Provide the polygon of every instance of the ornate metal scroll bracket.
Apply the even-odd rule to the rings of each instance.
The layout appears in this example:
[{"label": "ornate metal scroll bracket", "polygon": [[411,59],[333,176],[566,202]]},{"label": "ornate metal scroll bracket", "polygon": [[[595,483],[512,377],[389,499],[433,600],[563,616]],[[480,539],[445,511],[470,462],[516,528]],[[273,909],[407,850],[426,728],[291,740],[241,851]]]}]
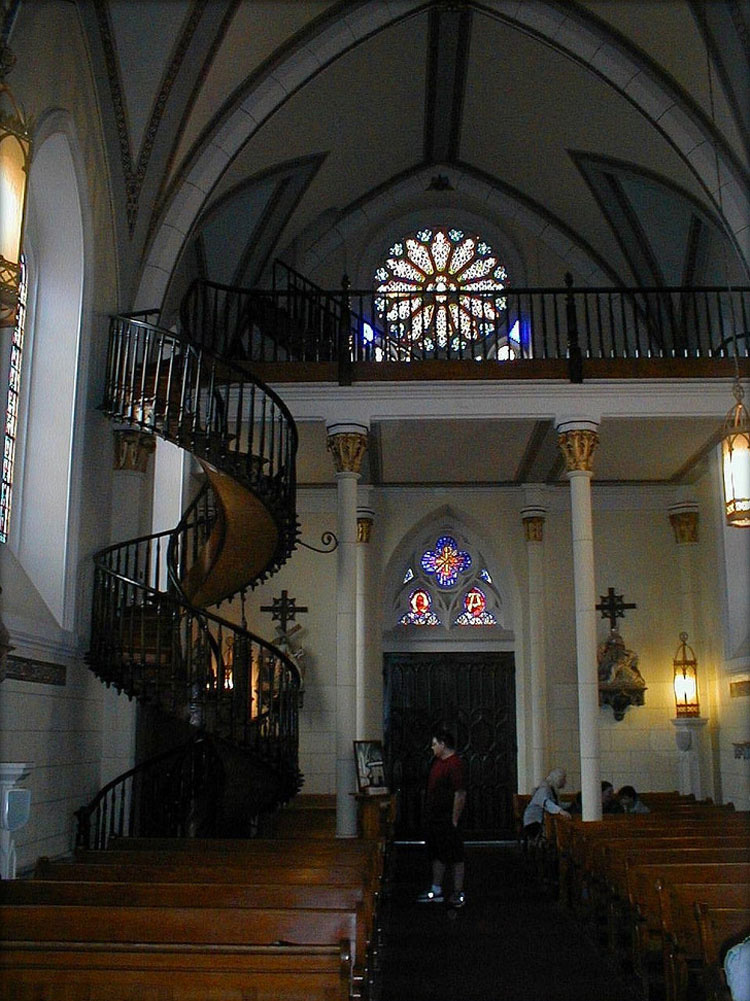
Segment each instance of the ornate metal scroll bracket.
[{"label": "ornate metal scroll bracket", "polygon": [[321,542],[325,548],[318,548],[300,540],[297,540],[297,545],[322,554],[329,554],[335,551],[338,547],[339,543],[335,534],[330,531],[326,531],[321,536]]}]

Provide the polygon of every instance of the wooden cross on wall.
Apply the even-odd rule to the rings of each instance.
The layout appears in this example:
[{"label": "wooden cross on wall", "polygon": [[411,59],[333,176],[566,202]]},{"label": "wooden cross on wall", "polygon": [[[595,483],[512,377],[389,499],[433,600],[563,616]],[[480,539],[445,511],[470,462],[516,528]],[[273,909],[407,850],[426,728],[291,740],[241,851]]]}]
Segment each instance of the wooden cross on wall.
[{"label": "wooden cross on wall", "polygon": [[282,633],[287,634],[287,623],[295,620],[297,614],[309,612],[307,606],[296,606],[296,599],[289,597],[287,590],[282,590],[281,598],[273,597],[271,606],[260,606],[260,612],[270,612],[272,616],[272,621],[279,621]]},{"label": "wooden cross on wall", "polygon": [[622,594],[616,595],[614,588],[610,587],[606,596],[604,595],[600,596],[600,603],[594,607],[601,612],[601,618],[609,618],[611,630],[616,630],[616,622],[618,617],[624,617],[625,610],[638,608],[635,603],[624,603]]}]

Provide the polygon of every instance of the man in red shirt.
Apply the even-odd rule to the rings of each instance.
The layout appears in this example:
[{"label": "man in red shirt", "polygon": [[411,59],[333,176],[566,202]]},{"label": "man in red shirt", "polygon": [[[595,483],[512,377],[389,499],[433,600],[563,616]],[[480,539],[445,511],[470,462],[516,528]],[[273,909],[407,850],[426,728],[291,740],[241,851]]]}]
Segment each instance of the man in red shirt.
[{"label": "man in red shirt", "polygon": [[460,908],[464,903],[463,887],[465,866],[463,841],[458,824],[466,802],[466,787],[463,762],[456,753],[454,737],[445,729],[438,728],[432,737],[431,746],[434,757],[428,778],[425,808],[427,846],[432,865],[432,887],[419,895],[418,902],[437,903],[444,901],[443,882],[447,866],[451,866],[453,871],[453,891],[449,899],[449,905]]}]

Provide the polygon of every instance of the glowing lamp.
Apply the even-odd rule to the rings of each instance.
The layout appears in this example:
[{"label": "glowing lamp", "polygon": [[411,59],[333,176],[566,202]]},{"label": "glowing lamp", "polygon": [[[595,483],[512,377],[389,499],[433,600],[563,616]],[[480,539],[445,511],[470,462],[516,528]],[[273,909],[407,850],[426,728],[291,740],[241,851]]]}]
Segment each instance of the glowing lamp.
[{"label": "glowing lamp", "polygon": [[15,326],[21,270],[20,262],[22,237],[31,153],[31,140],[29,126],[21,112],[8,86],[0,78],[0,326]]},{"label": "glowing lamp", "polygon": [[750,417],[742,401],[744,394],[738,377],[734,389],[734,395],[737,402],[727,415],[723,428],[721,441],[722,451],[722,467],[726,523],[731,526],[750,528]]},{"label": "glowing lamp", "polygon": [[681,632],[680,637],[681,643],[676,652],[673,662],[673,681],[676,711],[677,718],[696,717],[700,715],[697,680],[697,663],[694,652],[691,647],[687,645],[687,633]]}]

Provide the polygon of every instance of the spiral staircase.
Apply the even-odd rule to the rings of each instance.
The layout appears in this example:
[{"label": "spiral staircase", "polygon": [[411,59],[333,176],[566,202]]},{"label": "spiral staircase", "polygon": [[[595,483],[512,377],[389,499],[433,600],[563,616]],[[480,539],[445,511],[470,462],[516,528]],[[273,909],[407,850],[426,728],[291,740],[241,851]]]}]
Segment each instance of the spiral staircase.
[{"label": "spiral staircase", "polygon": [[[236,363],[225,339],[215,334],[225,324],[218,313],[176,331],[160,328],[157,313],[113,316],[111,323],[103,410],[118,427],[154,434],[192,453],[205,474],[201,488],[173,530],[119,543],[96,554],[90,667],[101,680],[145,706],[184,738],[179,745],[119,777],[78,813],[78,845],[103,846],[111,835],[145,834],[248,833],[247,820],[289,799],[302,785],[297,759],[299,674],[292,660],[240,624],[219,614],[218,605],[265,580],[285,562],[296,545],[295,470],[297,431],[289,410],[269,387]],[[228,831],[226,811],[238,815],[237,796],[241,797],[242,830]]]}]

